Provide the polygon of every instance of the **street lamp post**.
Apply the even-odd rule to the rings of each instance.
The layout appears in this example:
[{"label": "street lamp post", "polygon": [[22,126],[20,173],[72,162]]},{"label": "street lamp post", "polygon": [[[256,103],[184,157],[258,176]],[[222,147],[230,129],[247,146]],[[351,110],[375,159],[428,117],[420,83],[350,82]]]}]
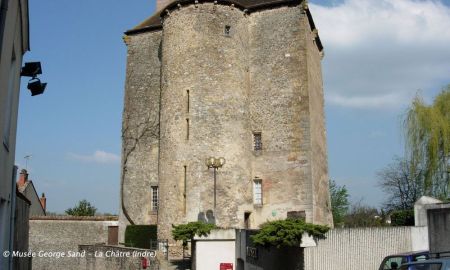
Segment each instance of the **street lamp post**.
[{"label": "street lamp post", "polygon": [[206,159],[206,165],[208,168],[213,168],[214,174],[214,213],[216,213],[216,171],[217,169],[222,167],[225,163],[225,158],[221,157],[218,158],[210,157]]}]

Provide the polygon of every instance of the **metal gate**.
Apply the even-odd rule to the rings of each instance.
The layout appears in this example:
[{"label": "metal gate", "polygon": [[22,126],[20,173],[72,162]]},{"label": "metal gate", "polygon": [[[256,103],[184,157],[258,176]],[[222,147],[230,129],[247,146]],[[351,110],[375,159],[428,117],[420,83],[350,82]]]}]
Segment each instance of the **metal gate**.
[{"label": "metal gate", "polygon": [[150,241],[150,248],[151,250],[160,251],[164,254],[165,259],[168,260],[168,240],[166,239],[160,239],[156,240],[152,239]]}]

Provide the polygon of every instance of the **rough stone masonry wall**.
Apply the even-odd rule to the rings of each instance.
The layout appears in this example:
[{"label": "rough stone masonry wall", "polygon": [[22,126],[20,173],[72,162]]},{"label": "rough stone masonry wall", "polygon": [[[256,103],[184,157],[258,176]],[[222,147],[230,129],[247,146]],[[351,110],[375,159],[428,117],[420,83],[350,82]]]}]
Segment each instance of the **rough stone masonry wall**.
[{"label": "rough stone masonry wall", "polygon": [[[117,221],[93,220],[35,220],[31,219],[29,224],[30,228],[29,233],[29,245],[30,251],[37,252],[59,252],[78,251],[78,245],[83,244],[91,244],[106,243],[108,239],[108,226],[117,226]],[[77,269],[78,258],[60,258],[38,257],[32,258],[32,264],[33,270],[50,270],[73,269]]]},{"label": "rough stone masonry wall", "polygon": [[[216,157],[223,156],[226,160],[225,166],[217,171],[217,206],[215,216],[217,224],[222,227],[236,227],[244,224],[236,215],[239,205],[247,203],[250,199],[251,185],[250,160],[251,134],[248,124],[248,89],[245,58],[247,51],[247,19],[240,10],[227,6],[206,3],[197,6],[191,5],[172,12],[170,16],[165,17],[163,27],[161,119],[160,164],[160,202],[162,206],[158,214],[158,238],[171,239],[171,225],[197,220],[209,211],[214,211],[213,200],[213,171],[205,166],[205,159],[210,156]],[[225,24],[230,26],[230,36],[226,36],[224,32]],[[188,106],[187,90],[189,90],[189,111]],[[184,176],[184,167],[186,166],[186,183]],[[184,193],[185,187],[187,191],[185,200]]]},{"label": "rough stone masonry wall", "polygon": [[307,67],[305,58],[306,52],[304,36],[308,26],[304,20],[305,16],[300,7],[281,7],[250,14],[251,48],[250,58],[251,98],[250,106],[252,129],[248,131],[251,137],[251,132],[260,131],[262,135],[262,151],[253,152],[253,177],[261,178],[263,185],[263,206],[252,209],[252,227],[256,228],[262,222],[273,219],[285,219],[288,211],[305,211],[307,220],[312,222],[312,194],[310,170],[311,166],[310,153],[311,149],[310,140],[310,124],[308,100],[309,94],[306,82]]},{"label": "rough stone masonry wall", "polygon": [[[327,155],[326,136],[324,109],[324,101],[323,84],[321,68],[321,59],[323,55],[323,51],[319,53],[315,40],[317,34],[317,30],[313,31],[308,27],[305,31],[306,61],[307,63],[307,85],[309,100],[310,132],[311,136],[310,140],[311,148],[310,156],[311,162],[311,168],[312,190],[313,198],[312,202],[314,211],[313,210],[312,223],[333,224],[332,218],[330,197],[329,190],[328,165]],[[309,25],[305,15],[302,19],[304,25]]]},{"label": "rough stone masonry wall", "polygon": [[[126,81],[122,134],[123,143],[122,158],[123,204],[129,216],[135,224],[156,224],[156,213],[152,210],[151,185],[158,186],[159,121],[160,72],[160,54],[161,32],[150,32],[137,35],[129,36],[125,39],[128,46]],[[120,224],[119,241],[123,243],[124,231],[129,223],[120,206]]]},{"label": "rough stone masonry wall", "polygon": [[[250,227],[255,228],[267,219],[284,219],[289,211],[305,211],[307,221],[332,224],[329,204],[323,99],[319,51],[312,40],[313,35],[303,5],[262,10],[248,14],[234,7],[209,3],[179,7],[164,16],[162,32],[151,32],[132,35],[127,38],[129,48],[124,119],[123,161],[124,201],[126,208],[137,224],[155,221],[149,216],[150,198],[150,185],[159,183],[161,205],[158,215],[158,238],[171,239],[171,225],[200,219],[215,209],[215,222],[222,227],[244,227],[244,214],[250,212]],[[217,209],[213,205],[213,170],[206,167],[205,158],[224,156],[227,162],[217,173]],[[253,205],[253,178],[263,179],[263,207]],[[253,151],[253,132],[262,132],[263,151]],[[159,114],[160,126],[148,120]],[[229,36],[224,32],[225,26],[230,26]],[[121,225],[126,223],[121,214]],[[121,237],[125,226],[121,226]]]}]

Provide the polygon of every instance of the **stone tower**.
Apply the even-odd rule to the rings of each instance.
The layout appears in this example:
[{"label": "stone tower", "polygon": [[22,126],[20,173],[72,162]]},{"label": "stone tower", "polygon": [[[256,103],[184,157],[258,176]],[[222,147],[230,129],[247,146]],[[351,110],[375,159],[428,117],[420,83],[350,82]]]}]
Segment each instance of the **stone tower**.
[{"label": "stone tower", "polygon": [[[196,1],[180,0],[170,3],[134,29],[127,31],[124,38],[128,48],[128,55],[123,126],[122,176],[121,191],[121,229],[130,222],[137,224],[158,223],[158,238],[171,239],[171,225],[200,220],[205,220],[226,228],[256,228],[266,220],[283,219],[290,215],[303,215],[308,222],[333,225],[328,187],[327,158],[321,66],[323,48],[307,5],[304,0],[248,0]],[[214,208],[214,170],[204,165],[207,157],[224,157],[227,163],[216,172],[216,205]],[[151,201],[159,194],[158,208]]]}]

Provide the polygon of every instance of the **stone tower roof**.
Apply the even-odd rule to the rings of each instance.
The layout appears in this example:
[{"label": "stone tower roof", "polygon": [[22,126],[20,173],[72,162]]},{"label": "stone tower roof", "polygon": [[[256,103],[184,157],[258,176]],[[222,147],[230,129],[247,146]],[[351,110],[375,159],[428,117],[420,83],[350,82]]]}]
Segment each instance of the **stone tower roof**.
[{"label": "stone tower roof", "polygon": [[[126,34],[131,34],[149,31],[158,30],[162,28],[161,22],[161,18],[167,10],[169,11],[176,8],[180,5],[187,5],[196,3],[200,3],[198,0],[177,0],[175,1],[158,1],[158,5],[156,13],[142,22],[138,25],[131,29],[126,32]],[[276,7],[276,6],[297,5],[308,2],[304,0],[203,0],[201,3],[208,2],[212,2],[220,4],[233,5],[237,8],[244,10],[250,13],[258,10]],[[163,8],[159,8],[161,4],[169,2],[170,3]],[[312,22],[312,28],[315,28],[310,15],[307,16],[311,18],[310,23]]]},{"label": "stone tower roof", "polygon": [[[311,14],[307,4],[307,0],[203,0],[202,3],[207,2],[211,2],[228,5],[232,5],[249,13],[264,9],[273,8],[279,6],[299,5],[303,3],[307,15],[311,30],[316,32],[315,41],[318,49],[321,53],[323,51],[323,47]],[[169,11],[180,6],[198,3],[201,1],[195,0],[182,0],[170,1],[158,0],[157,12],[133,28],[125,32],[125,34],[130,35],[149,31],[153,31],[162,29],[161,19],[166,11]],[[163,8],[159,7],[164,3],[170,3]]]}]

